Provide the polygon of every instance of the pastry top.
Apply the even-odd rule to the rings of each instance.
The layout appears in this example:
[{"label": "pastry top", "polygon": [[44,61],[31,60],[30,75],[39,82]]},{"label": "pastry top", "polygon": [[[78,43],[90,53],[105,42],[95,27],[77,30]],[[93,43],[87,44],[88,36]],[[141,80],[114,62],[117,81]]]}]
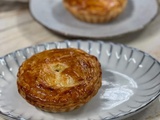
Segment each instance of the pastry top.
[{"label": "pastry top", "polygon": [[86,13],[94,14],[99,15],[104,15],[111,11],[115,9],[123,9],[124,7],[125,5],[126,7],[127,0],[64,0],[64,3],[70,5],[68,6],[73,7],[77,10],[82,11],[86,11]]},{"label": "pastry top", "polygon": [[75,103],[80,100],[86,100],[90,98],[90,95],[93,95],[93,91],[94,93],[96,88],[96,83],[98,83],[101,77],[101,68],[100,64],[97,59],[97,58],[79,49],[69,48],[65,49],[57,49],[47,50],[40,53],[34,55],[30,58],[28,59],[20,66],[19,71],[17,76],[18,78],[17,83],[20,88],[23,92],[28,94],[24,95],[27,100],[31,99],[38,102],[39,101],[51,104],[61,105],[63,104],[65,105],[71,103]]}]

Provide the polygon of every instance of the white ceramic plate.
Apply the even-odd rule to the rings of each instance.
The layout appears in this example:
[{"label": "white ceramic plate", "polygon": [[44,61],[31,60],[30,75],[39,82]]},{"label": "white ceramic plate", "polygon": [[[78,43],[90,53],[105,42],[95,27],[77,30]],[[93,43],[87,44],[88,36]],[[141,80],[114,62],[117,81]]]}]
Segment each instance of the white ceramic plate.
[{"label": "white ceramic plate", "polygon": [[[130,48],[120,44],[107,43],[99,41],[98,42],[88,41],[65,41],[63,42],[55,42],[42,44],[25,48],[9,54],[5,56],[0,58],[0,112],[4,115],[17,119],[22,120],[28,119],[37,120],[97,120],[104,119],[102,120],[121,119],[127,117],[136,113],[147,107],[154,100],[159,96],[160,92],[160,66],[159,62],[147,54],[132,48]],[[50,113],[44,112],[27,103],[17,92],[16,80],[16,76],[18,69],[22,62],[28,58],[35,53],[40,52],[47,49],[58,48],[65,48],[70,47],[78,48],[82,49],[91,54],[97,56],[102,66],[103,74],[102,82],[102,86],[98,93],[91,101],[81,108],[71,112],[65,113]]]},{"label": "white ceramic plate", "polygon": [[30,0],[30,9],[31,13],[36,20],[43,25],[48,28],[56,32],[66,36],[78,37],[87,38],[107,38],[111,37],[118,36],[132,32],[134,32],[142,29],[143,28],[157,15],[158,11],[158,5],[157,0],[128,0],[128,4],[126,10],[116,19],[112,22],[104,24],[91,24],[83,22],[80,21],[75,18],[63,7],[62,0]]}]

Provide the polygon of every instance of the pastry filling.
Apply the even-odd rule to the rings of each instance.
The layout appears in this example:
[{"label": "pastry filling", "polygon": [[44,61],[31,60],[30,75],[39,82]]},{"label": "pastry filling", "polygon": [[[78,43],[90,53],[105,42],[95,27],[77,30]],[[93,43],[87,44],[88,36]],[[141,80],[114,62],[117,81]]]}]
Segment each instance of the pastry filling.
[{"label": "pastry filling", "polygon": [[47,75],[50,77],[45,77],[46,81],[45,85],[48,85],[46,86],[53,88],[51,87],[56,88],[67,87],[71,87],[75,85],[76,84],[74,79],[69,75],[63,72],[69,67],[65,64],[60,63],[57,63],[53,64],[49,64],[49,66],[50,70],[45,71],[45,70],[44,68],[44,72],[47,72],[45,73],[50,75]]}]

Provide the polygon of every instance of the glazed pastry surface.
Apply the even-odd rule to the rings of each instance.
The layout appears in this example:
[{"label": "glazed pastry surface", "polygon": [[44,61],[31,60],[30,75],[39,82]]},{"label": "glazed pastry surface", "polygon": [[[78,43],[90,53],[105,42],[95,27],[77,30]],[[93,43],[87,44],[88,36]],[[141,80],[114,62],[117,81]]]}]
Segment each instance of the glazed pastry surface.
[{"label": "glazed pastry surface", "polygon": [[97,58],[81,50],[72,48],[67,48],[65,49],[57,49],[47,50],[43,52],[34,55],[28,59],[20,66],[19,71],[17,76],[18,78],[17,82],[18,90],[22,97],[28,101],[31,104],[43,110],[53,112],[61,112],[70,111],[79,107],[83,105],[89,101],[98,91],[101,85],[101,73],[102,75],[100,63],[98,62]]},{"label": "glazed pastry surface", "polygon": [[128,0],[64,0],[64,5],[67,9],[68,10],[76,17],[83,21],[97,23],[103,22],[107,22],[113,19],[119,15],[124,9],[126,7],[127,1]]}]

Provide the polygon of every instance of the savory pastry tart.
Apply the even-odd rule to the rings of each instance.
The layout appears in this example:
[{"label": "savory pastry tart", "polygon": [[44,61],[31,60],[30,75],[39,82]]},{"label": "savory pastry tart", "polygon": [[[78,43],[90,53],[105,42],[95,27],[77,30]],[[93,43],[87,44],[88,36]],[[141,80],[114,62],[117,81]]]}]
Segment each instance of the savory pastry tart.
[{"label": "savory pastry tart", "polygon": [[101,79],[102,75],[101,68],[100,64],[95,56],[90,55],[82,50],[73,48],[66,48],[64,49],[57,49],[47,50],[36,54],[31,57],[25,61],[23,63],[20,67],[17,76],[18,77],[17,82],[18,90],[21,96],[25,99],[31,104],[43,110],[51,112],[61,112],[70,111],[74,109],[78,108],[86,103],[94,96],[95,96],[101,86]]},{"label": "savory pastry tart", "polygon": [[126,6],[127,2],[127,0],[63,0],[64,5],[68,11],[69,11],[77,18],[83,21],[91,23],[101,23],[110,21],[115,18],[123,11]]}]

